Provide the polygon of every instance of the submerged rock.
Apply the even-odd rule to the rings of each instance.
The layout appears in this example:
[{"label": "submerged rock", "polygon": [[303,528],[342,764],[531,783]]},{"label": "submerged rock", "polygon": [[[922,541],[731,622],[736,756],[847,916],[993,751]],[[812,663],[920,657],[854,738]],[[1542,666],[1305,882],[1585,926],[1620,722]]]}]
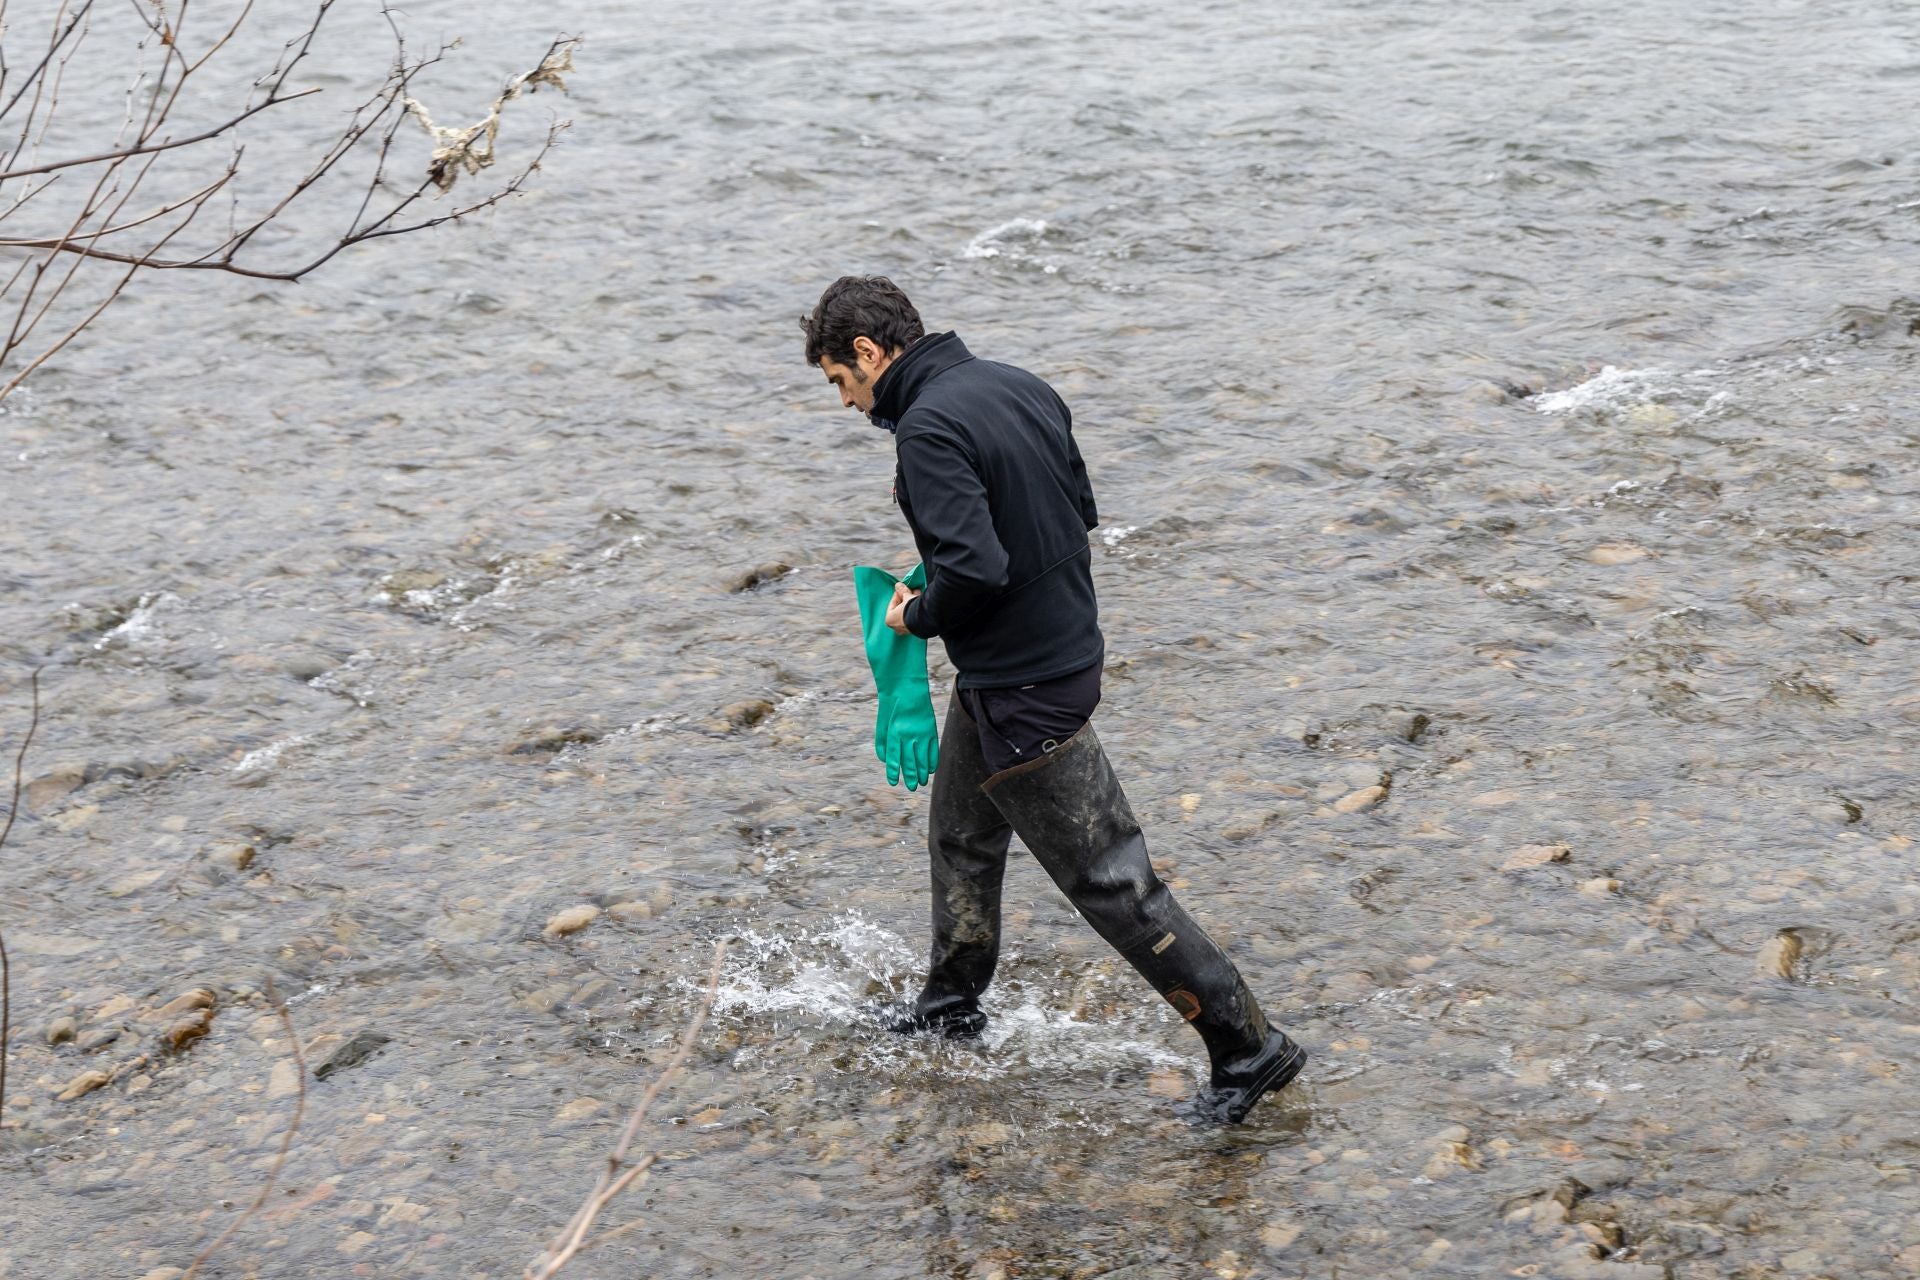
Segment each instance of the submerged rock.
[{"label": "submerged rock", "polygon": [[1353,813],[1373,808],[1383,802],[1388,793],[1388,787],[1377,784],[1351,792],[1334,802],[1333,807],[1339,813]]},{"label": "submerged rock", "polygon": [[1756,959],[1756,967],[1762,975],[1790,980],[1796,979],[1795,968],[1801,958],[1804,950],[1802,942],[1795,932],[1789,929],[1780,931],[1762,947]]},{"label": "submerged rock", "polygon": [[764,563],[735,576],[727,585],[730,593],[740,593],[752,590],[769,583],[776,581],[793,572],[793,566],[778,561]]},{"label": "submerged rock", "polygon": [[601,913],[599,906],[585,904],[560,911],[550,918],[542,931],[545,937],[557,938],[583,930],[596,921]]},{"label": "submerged rock", "polygon": [[749,729],[763,722],[775,712],[774,703],[764,699],[755,699],[733,703],[721,710],[722,729],[734,731]]},{"label": "submerged rock", "polygon": [[57,1101],[72,1101],[104,1086],[110,1082],[111,1076],[107,1071],[91,1069],[74,1076],[63,1089],[55,1095]]},{"label": "submerged rock", "polygon": [[338,1072],[360,1065],[367,1061],[381,1048],[392,1041],[392,1037],[384,1033],[372,1030],[363,1030],[356,1033],[341,1045],[311,1073],[316,1080],[323,1080]]},{"label": "submerged rock", "polygon": [[1503,871],[1525,870],[1568,860],[1571,851],[1568,845],[1525,845],[1516,850],[1501,867]]},{"label": "submerged rock", "polygon": [[153,1021],[166,1021],[178,1018],[193,1011],[213,1008],[216,1001],[216,994],[208,988],[198,987],[183,993],[159,1008],[152,1015]]},{"label": "submerged rock", "polygon": [[48,1026],[45,1033],[46,1042],[50,1045],[59,1045],[74,1040],[78,1031],[77,1020],[69,1015],[54,1019]]}]

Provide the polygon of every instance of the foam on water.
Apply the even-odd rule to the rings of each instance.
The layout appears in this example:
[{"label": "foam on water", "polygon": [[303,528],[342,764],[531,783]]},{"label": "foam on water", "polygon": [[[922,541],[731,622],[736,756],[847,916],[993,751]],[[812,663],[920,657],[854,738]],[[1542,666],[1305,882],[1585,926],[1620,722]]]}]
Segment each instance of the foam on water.
[{"label": "foam on water", "polygon": [[1673,389],[1673,376],[1662,369],[1623,370],[1609,364],[1587,381],[1562,391],[1542,394],[1532,400],[1533,407],[1539,412],[1549,414],[1564,414],[1587,408],[1613,408],[1653,401]]},{"label": "foam on water", "polygon": [[962,257],[968,259],[984,259],[1002,256],[1004,247],[1002,241],[1013,240],[1040,241],[1049,226],[1045,220],[1019,217],[1004,222],[973,237],[962,251]]},{"label": "foam on water", "polygon": [[[818,931],[768,931],[747,925],[737,932],[714,1005],[714,1016],[744,1024],[800,1024],[855,1040],[854,1069],[891,1075],[905,1067],[953,1078],[996,1079],[1037,1067],[1046,1071],[1195,1066],[1199,1053],[1184,1055],[1130,1032],[1152,1020],[1171,1025],[1175,1016],[1138,992],[1118,1002],[1128,1011],[1115,1023],[1085,1021],[1072,1011],[1076,993],[1022,976],[1017,993],[998,986],[982,1001],[991,1018],[987,1032],[973,1045],[950,1045],[930,1037],[897,1037],[876,1029],[870,1006],[916,988],[925,960],[920,946],[852,911],[836,917]],[[742,1050],[749,1059],[778,1049]],[[1019,968],[1017,958],[1010,958],[1002,972]]]}]

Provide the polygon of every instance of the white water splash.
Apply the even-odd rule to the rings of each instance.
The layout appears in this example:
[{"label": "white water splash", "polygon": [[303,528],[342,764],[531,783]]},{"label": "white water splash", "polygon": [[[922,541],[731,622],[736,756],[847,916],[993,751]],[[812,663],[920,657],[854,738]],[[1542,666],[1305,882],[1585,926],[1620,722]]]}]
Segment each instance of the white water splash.
[{"label": "white water splash", "polygon": [[[1002,981],[982,1002],[991,1019],[985,1035],[971,1045],[951,1045],[928,1036],[893,1036],[876,1028],[871,1007],[897,991],[913,991],[925,964],[923,948],[853,912],[834,918],[818,931],[787,934],[742,928],[723,972],[714,1014],[741,1022],[803,1023],[860,1040],[853,1062],[861,1069],[889,1075],[905,1068],[954,1078],[995,1079],[1023,1070],[1076,1071],[1125,1065],[1133,1068],[1192,1067],[1200,1060],[1197,1042],[1188,1056],[1128,1032],[1155,1023],[1170,1027],[1178,1019],[1143,990],[1117,1002],[1131,1010],[1114,1023],[1083,1021],[1072,1012],[1073,993],[1022,978],[1018,993],[1004,991],[1009,973],[1021,967],[1012,957],[1002,965]],[[783,1040],[740,1051],[749,1058],[782,1052]],[[1100,987],[1104,981],[1096,975],[1080,985]],[[1132,985],[1131,974],[1121,973],[1116,981]]]},{"label": "white water splash", "polygon": [[242,774],[265,770],[274,766],[286,751],[307,741],[307,735],[294,735],[248,752],[233,766],[233,771]]},{"label": "white water splash", "polygon": [[1674,389],[1672,374],[1662,369],[1625,370],[1609,365],[1588,381],[1562,391],[1542,394],[1532,400],[1533,407],[1540,413],[1563,414],[1586,408],[1610,408],[1651,402]]},{"label": "white water splash", "polygon": [[[973,237],[963,249],[962,257],[966,259],[984,259],[1000,257],[1010,247],[1004,242],[1013,241],[1039,242],[1043,237],[1049,224],[1043,219],[1013,218]],[[1015,252],[1013,256],[1026,256]]]},{"label": "white water splash", "polygon": [[170,593],[142,594],[136,606],[125,619],[97,639],[92,646],[95,651],[104,651],[112,647],[138,645],[155,639],[158,634],[156,619],[160,611],[177,600]]}]

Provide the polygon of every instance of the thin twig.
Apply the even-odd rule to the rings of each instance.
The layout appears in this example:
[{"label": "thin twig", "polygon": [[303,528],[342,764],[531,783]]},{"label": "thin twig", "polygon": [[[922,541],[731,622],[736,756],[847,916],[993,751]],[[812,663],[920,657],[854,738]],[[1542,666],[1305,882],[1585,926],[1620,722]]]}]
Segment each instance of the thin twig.
[{"label": "thin twig", "polygon": [[197,135],[79,158],[60,160],[0,172],[0,181],[70,168],[118,160],[195,145],[211,140],[233,129],[250,117],[271,107],[320,93],[321,89],[317,87],[265,101],[246,110],[222,124]]},{"label": "thin twig", "polygon": [[[16,756],[11,798],[6,824],[0,830],[0,850],[4,847],[13,827],[19,809],[25,756],[40,722],[39,685],[40,668],[35,667],[30,674],[31,700],[31,715],[29,725]],[[8,1042],[10,1031],[10,965],[4,942],[4,935],[0,932],[0,1125],[4,1125],[4,1110],[6,1099],[6,1069]]]},{"label": "thin twig", "polygon": [[180,1280],[193,1280],[202,1264],[231,1238],[265,1203],[277,1182],[303,1118],[307,1095],[305,1058],[287,1006],[269,979],[266,985],[266,992],[282,1022],[296,1066],[297,1097],[292,1117],[267,1177],[255,1199],[227,1228],[196,1257],[182,1276]]},{"label": "thin twig", "polygon": [[566,1227],[551,1242],[541,1260],[525,1269],[522,1280],[550,1280],[585,1246],[587,1235],[602,1209],[657,1161],[659,1153],[649,1153],[631,1165],[626,1164],[627,1155],[652,1105],[668,1080],[684,1065],[715,1002],[727,947],[726,940],[716,944],[714,960],[705,995],[682,1037],[677,1050],[664,1069],[654,1079],[631,1114],[620,1139],[594,1187]]}]

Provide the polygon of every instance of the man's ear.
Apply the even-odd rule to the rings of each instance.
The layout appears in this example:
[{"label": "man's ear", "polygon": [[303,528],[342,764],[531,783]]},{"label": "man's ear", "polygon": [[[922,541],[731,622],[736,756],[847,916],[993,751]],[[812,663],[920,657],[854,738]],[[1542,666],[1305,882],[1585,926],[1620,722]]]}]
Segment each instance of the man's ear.
[{"label": "man's ear", "polygon": [[858,336],[853,341],[853,350],[857,360],[870,365],[876,365],[881,361],[883,354],[877,344],[871,338],[864,336]]}]

